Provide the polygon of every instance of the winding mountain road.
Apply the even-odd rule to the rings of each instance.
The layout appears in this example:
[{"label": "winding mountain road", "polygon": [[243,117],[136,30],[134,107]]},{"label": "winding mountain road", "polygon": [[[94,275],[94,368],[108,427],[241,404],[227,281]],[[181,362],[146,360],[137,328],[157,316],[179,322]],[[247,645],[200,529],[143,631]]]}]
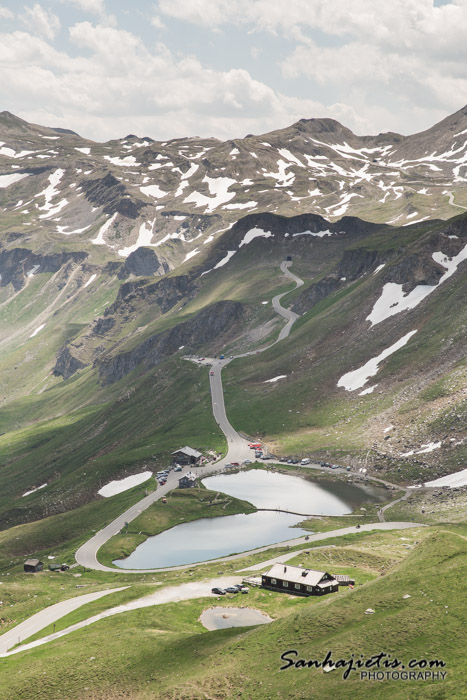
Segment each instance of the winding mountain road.
[{"label": "winding mountain road", "polygon": [[[226,414],[221,375],[222,369],[234,359],[250,356],[252,351],[225,359],[207,358],[199,362],[210,367],[210,388],[212,400],[212,408],[214,417],[227,440],[228,450],[226,456],[214,464],[196,468],[197,475],[201,478],[221,469],[231,462],[242,462],[251,456],[248,441],[239,434],[230,423]],[[91,538],[78,549],[75,556],[77,563],[89,569],[112,572],[119,571],[114,567],[109,567],[100,563],[97,558],[98,551],[109,539],[120,532],[124,526],[155,502],[177,487],[178,479],[191,469],[186,466],[181,472],[169,474],[167,483],[132,506]],[[272,307],[286,322],[277,339],[257,352],[263,352],[288,336],[294,323],[299,317],[296,313],[283,307],[280,302],[283,296],[290,292],[283,292],[272,299]],[[295,282],[297,288],[305,283],[289,271],[290,262],[282,261],[280,268],[282,273]],[[192,564],[162,569],[124,569],[125,574],[132,573],[154,572],[168,570],[183,569]],[[385,524],[381,523],[374,528],[399,527],[413,527],[417,523],[395,523]],[[385,506],[378,514],[380,520],[384,521],[383,510],[389,507],[392,503]],[[279,542],[263,547],[266,549],[277,546]],[[344,532],[359,531],[349,527]],[[230,557],[223,557],[219,561],[225,561]]]},{"label": "winding mountain road", "polygon": [[[227,455],[218,462],[202,467],[196,467],[197,474],[201,477],[206,476],[222,468],[228,463],[234,461],[241,462],[251,456],[247,440],[240,436],[227,419],[225,408],[221,374],[222,370],[233,358],[221,360],[207,358],[203,363],[210,366],[210,385],[213,414],[215,419],[226,438],[228,446]],[[89,569],[114,572],[119,569],[102,565],[97,558],[98,551],[109,539],[120,532],[125,525],[133,520],[142,512],[177,486],[179,478],[189,470],[188,466],[183,471],[176,474],[172,472],[168,475],[167,483],[132,506],[91,538],[78,549],[75,556],[77,563]],[[272,303],[274,310],[284,318],[287,322],[281,331],[276,341],[261,350],[263,351],[287,337],[298,315],[280,305],[280,300],[287,292],[274,296]],[[283,260],[280,268],[282,273],[296,283],[296,288],[302,285],[303,281],[288,270],[290,263]],[[142,570],[133,570],[125,569],[125,573],[142,573]],[[245,353],[235,357],[245,357],[251,353]],[[146,571],[157,571],[157,569],[147,569]]]},{"label": "winding mountain road", "polygon": [[[0,657],[4,657],[47,643],[108,616],[151,605],[211,595],[211,585],[230,585],[241,581],[243,577],[232,577],[221,579],[217,578],[211,581],[189,583],[157,591],[141,599],[109,609],[58,632],[12,649],[17,642],[28,637],[88,602],[121,590],[125,587],[96,592],[60,602],[41,611],[0,637]],[[180,472],[170,474],[165,484],[128,509],[79,548],[75,555],[77,563],[89,569],[113,572],[120,571],[103,565],[96,559],[99,549],[113,536],[119,533],[126,523],[130,522],[153,503],[175,488],[178,480],[190,467],[186,467]],[[201,478],[233,461],[242,461],[251,455],[248,442],[238,434],[227,419],[222,388],[221,371],[233,358],[223,360],[212,359],[203,361],[210,366],[210,384],[213,414],[227,440],[228,446],[227,455],[217,463],[197,468],[197,473]],[[375,530],[414,528],[418,523],[395,522],[387,523],[381,522],[357,526],[352,526],[322,533],[316,533],[279,543],[274,543],[252,550],[248,553],[258,553],[282,545],[294,546],[351,533]],[[261,352],[287,337],[298,315],[280,305],[280,301],[286,292],[273,297],[272,303],[274,310],[287,321],[275,342],[261,349]],[[297,555],[296,550],[249,567],[245,571],[257,571],[274,561],[285,561]],[[187,568],[195,565],[189,564],[161,569],[121,570],[124,574],[133,573],[138,574]],[[280,269],[286,276],[294,280],[297,288],[304,282],[289,271],[287,262],[283,262]],[[213,560],[208,563],[244,558],[245,554],[241,553]],[[198,562],[199,566],[209,562]],[[236,356],[243,357],[252,353]],[[384,519],[380,510],[380,519]]]}]

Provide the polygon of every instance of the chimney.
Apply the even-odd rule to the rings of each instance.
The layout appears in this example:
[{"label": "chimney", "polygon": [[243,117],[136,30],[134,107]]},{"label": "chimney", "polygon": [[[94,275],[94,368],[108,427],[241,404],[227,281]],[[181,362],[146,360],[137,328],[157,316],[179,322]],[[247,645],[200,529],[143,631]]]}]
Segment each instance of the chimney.
[{"label": "chimney", "polygon": [[287,568],[285,565],[284,568],[284,574],[287,570]]}]

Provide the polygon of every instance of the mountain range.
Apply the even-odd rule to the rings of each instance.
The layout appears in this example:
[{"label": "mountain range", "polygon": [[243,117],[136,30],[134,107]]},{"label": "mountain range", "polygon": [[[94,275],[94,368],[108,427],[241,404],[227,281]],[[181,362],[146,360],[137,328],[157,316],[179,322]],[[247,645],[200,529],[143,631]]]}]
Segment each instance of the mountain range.
[{"label": "mountain range", "polygon": [[[227,415],[238,430],[266,441],[272,452],[330,459],[385,475],[401,483],[420,484],[464,468],[466,455],[465,264],[467,257],[467,107],[424,132],[407,137],[392,133],[360,137],[331,119],[304,119],[283,130],[224,142],[194,137],[161,142],[135,135],[102,143],[90,141],[71,131],[30,124],[7,112],[0,113],[0,456],[0,521],[4,527],[73,509],[96,499],[101,483],[165,463],[170,452],[185,443],[200,449],[222,448],[223,438],[211,416],[208,378],[187,356],[252,353],[224,369]],[[260,354],[255,353],[277,337],[282,323],[271,307],[271,297],[292,287],[279,273],[280,262],[288,256],[305,284],[282,301],[300,316],[289,338]]]}]

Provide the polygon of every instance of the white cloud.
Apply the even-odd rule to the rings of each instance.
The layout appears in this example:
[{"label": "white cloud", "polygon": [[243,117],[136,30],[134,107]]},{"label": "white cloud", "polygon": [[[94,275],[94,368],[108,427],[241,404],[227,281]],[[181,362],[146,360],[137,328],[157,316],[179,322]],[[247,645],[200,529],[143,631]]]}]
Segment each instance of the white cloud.
[{"label": "white cloud", "polygon": [[50,10],[45,10],[42,6],[36,3],[31,7],[25,7],[24,12],[20,17],[20,19],[24,25],[28,27],[32,32],[51,40],[55,37],[61,26],[59,18]]},{"label": "white cloud", "polygon": [[93,14],[101,15],[105,15],[105,4],[104,0],[61,0],[63,4],[77,7],[85,12]]},{"label": "white cloud", "polygon": [[164,29],[166,28],[160,17],[156,15],[151,18],[151,23],[155,28],[160,29]]},{"label": "white cloud", "polygon": [[140,39],[130,32],[82,21],[69,29],[70,39],[81,55],[71,56],[54,48],[41,38],[18,31],[0,36],[0,59],[4,68],[0,74],[0,89],[5,105],[20,104],[19,116],[33,122],[70,128],[92,138],[104,140],[131,132],[146,134],[159,138],[197,134],[229,138],[233,134],[242,136],[250,132],[260,132],[287,125],[305,115],[326,115],[326,107],[317,101],[286,97],[251,76],[248,71],[239,69],[220,71],[206,68],[194,57],[177,57],[162,43],[149,50]]},{"label": "white cloud", "polygon": [[0,18],[3,19],[14,19],[14,13],[9,9],[5,7],[1,6],[0,7]]},{"label": "white cloud", "polygon": [[[467,59],[467,43],[464,36],[467,23],[467,0],[449,0],[436,8],[431,0],[329,0],[256,0],[159,0],[159,9],[162,14],[213,29],[230,23],[255,31],[263,30],[282,34],[296,43],[296,47],[282,63],[283,76],[288,80],[299,78],[311,79],[320,91],[324,86],[339,95],[341,103],[347,104],[366,116],[371,131],[402,128],[424,109],[426,126],[448,112],[459,108],[459,95],[466,95],[465,63]],[[332,40],[323,41],[323,34]]]},{"label": "white cloud", "polygon": [[[387,130],[411,132],[427,127],[460,107],[459,98],[467,92],[465,69],[467,50],[463,29],[467,24],[467,0],[455,0],[434,9],[431,0],[353,0],[287,0],[162,0],[147,13],[134,10],[132,28],[143,21],[157,29],[164,29],[167,45],[146,43],[135,33],[118,28],[104,0],[60,0],[63,23],[66,5],[81,9],[95,20],[79,22],[68,28],[69,47],[64,32],[60,33],[62,51],[55,49],[53,39],[60,26],[57,16],[36,3],[25,9],[20,19],[31,32],[17,31],[0,35],[0,92],[5,107],[31,121],[70,128],[99,141],[133,132],[161,138],[198,134],[228,138],[285,127],[302,117],[333,117],[359,134]],[[209,33],[229,23],[255,37],[238,46],[238,58],[227,50],[223,69],[207,68],[203,61],[211,61],[208,48],[197,56],[187,55],[185,46],[209,40]],[[173,22],[163,23],[169,16],[195,24],[182,30]],[[264,42],[264,32],[288,37],[275,52],[275,39],[270,36]],[[268,57],[271,70],[267,78],[264,69]],[[274,81],[282,68],[280,89]],[[292,46],[288,56],[284,56],[284,46]],[[126,10],[117,10],[123,23]],[[262,69],[260,81],[252,71]]]}]

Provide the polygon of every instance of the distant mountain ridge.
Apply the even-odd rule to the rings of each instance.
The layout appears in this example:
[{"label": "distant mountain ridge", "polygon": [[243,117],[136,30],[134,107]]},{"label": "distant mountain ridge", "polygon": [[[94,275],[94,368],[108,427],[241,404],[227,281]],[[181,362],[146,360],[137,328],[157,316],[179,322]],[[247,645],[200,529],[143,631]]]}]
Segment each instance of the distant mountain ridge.
[{"label": "distant mountain ridge", "polygon": [[172,269],[203,251],[205,245],[245,214],[263,212],[292,216],[302,213],[316,213],[333,222],[348,214],[378,223],[406,225],[435,218],[448,218],[467,209],[467,106],[426,131],[408,137],[392,133],[359,137],[333,119],[303,119],[285,129],[224,142],[211,138],[183,138],[160,142],[131,135],[104,143],[95,143],[65,129],[48,128],[31,124],[7,112],[0,113],[0,204],[4,212],[0,228],[4,246],[10,247],[3,234],[14,235],[14,240],[38,252],[47,244],[48,249],[87,250],[93,261],[123,260],[140,246],[154,246],[161,263]]}]

